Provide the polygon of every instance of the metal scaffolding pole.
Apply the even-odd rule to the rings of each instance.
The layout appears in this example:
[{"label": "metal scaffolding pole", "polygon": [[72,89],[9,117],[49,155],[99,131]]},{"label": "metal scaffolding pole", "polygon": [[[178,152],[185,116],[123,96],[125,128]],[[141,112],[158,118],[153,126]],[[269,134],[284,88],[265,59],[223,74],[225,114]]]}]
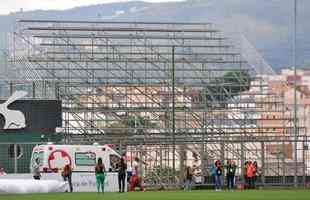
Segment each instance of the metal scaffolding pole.
[{"label": "metal scaffolding pole", "polygon": [[297,95],[297,78],[296,59],[296,45],[297,37],[296,33],[297,29],[297,0],[294,0],[294,15],[293,42],[293,59],[294,79],[294,158],[295,166],[294,183],[294,187],[298,187],[298,146],[297,148],[298,142],[298,129],[297,124],[298,126],[297,116],[298,112]]},{"label": "metal scaffolding pole", "polygon": [[174,64],[175,56],[175,48],[173,45],[172,50],[172,84],[172,135],[173,155],[173,159],[172,163],[173,167],[172,166],[174,174],[176,170],[176,165],[175,161],[176,157],[176,153],[175,134],[176,130],[175,121],[176,123],[175,116],[175,62]]}]

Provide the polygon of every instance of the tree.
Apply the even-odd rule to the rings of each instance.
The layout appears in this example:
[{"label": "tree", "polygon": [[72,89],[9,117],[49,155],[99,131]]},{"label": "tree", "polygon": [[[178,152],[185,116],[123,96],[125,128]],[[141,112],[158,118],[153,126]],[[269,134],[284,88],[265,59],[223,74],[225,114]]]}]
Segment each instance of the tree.
[{"label": "tree", "polygon": [[[126,139],[136,134],[142,134],[143,132],[142,128],[146,128],[144,127],[150,128],[154,128],[158,125],[157,124],[148,120],[141,116],[128,116],[128,118],[112,123],[109,127],[110,128],[112,128],[107,134],[124,139]],[[134,128],[136,128],[136,131],[133,131]],[[116,128],[116,129],[113,130],[113,128]]]},{"label": "tree", "polygon": [[202,99],[204,103],[205,101],[206,106],[209,107],[216,105],[221,106],[226,106],[228,100],[238,95],[242,92],[246,91],[250,89],[251,79],[250,75],[247,71],[243,70],[234,70],[236,71],[231,71],[227,72],[221,77],[217,78],[212,81],[209,82],[209,86],[205,87],[203,91],[202,92]]},{"label": "tree", "polygon": [[156,126],[156,124],[147,120],[144,118],[140,116],[129,116],[124,122],[124,124],[131,128],[140,127],[152,127],[152,128]]}]

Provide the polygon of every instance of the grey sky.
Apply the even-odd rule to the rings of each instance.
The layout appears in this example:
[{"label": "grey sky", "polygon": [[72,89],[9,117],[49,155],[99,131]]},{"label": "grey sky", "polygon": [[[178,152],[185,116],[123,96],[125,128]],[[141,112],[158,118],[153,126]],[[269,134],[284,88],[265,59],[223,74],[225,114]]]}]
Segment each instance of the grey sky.
[{"label": "grey sky", "polygon": [[[15,12],[20,10],[22,7],[24,11],[26,11],[40,9],[66,9],[78,6],[107,3],[116,2],[121,2],[132,1],[130,0],[0,0],[0,14],[7,14],[11,12]],[[183,1],[181,0],[145,0],[143,1],[152,2],[159,2],[178,1]]]}]

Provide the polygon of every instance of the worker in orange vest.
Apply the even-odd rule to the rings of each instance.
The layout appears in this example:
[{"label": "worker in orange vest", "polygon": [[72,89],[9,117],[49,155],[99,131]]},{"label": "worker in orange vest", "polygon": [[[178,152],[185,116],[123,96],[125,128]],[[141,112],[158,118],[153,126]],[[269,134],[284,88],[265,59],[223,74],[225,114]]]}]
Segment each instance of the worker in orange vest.
[{"label": "worker in orange vest", "polygon": [[246,172],[248,181],[248,188],[250,189],[254,189],[254,174],[255,168],[254,164],[250,161],[249,160]]}]

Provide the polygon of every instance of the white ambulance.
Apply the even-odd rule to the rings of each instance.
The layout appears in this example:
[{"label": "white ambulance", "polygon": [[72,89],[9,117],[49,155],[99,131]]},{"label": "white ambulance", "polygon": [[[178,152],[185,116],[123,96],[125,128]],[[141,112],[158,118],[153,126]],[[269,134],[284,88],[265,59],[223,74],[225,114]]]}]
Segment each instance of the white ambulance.
[{"label": "white ambulance", "polygon": [[100,145],[96,144],[92,145],[57,145],[50,143],[47,144],[35,146],[32,152],[30,168],[31,172],[34,165],[36,159],[39,158],[40,171],[44,173],[53,172],[59,172],[59,170],[63,169],[66,164],[71,164],[74,172],[93,172],[98,158],[102,158],[103,163],[107,171],[112,172],[116,171],[116,165],[119,161],[121,157],[118,153],[111,148],[111,145]]}]

